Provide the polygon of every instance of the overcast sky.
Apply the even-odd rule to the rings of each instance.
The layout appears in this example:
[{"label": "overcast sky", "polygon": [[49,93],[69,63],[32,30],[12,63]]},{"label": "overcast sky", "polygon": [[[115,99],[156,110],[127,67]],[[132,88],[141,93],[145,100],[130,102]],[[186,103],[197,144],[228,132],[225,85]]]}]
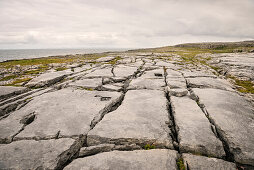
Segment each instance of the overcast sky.
[{"label": "overcast sky", "polygon": [[153,47],[171,45],[188,42],[219,41],[234,41],[254,39],[254,0],[0,0],[0,49],[11,48],[106,48],[130,48]]}]

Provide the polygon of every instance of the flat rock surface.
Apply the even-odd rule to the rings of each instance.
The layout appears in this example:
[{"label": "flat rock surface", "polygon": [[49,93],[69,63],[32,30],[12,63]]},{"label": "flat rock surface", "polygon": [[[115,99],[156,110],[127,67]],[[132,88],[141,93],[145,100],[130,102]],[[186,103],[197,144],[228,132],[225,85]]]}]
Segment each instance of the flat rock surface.
[{"label": "flat rock surface", "polygon": [[1,131],[0,132],[0,139],[5,140],[10,138],[17,133],[22,128],[24,124],[21,120],[30,115],[34,115],[34,120],[20,133],[14,139],[47,138],[51,138],[57,135],[60,136],[76,136],[87,133],[90,129],[91,121],[96,117],[106,111],[119,100],[122,94],[118,92],[104,92],[96,91],[76,90],[68,88],[57,91],[45,94],[35,98],[29,103],[24,107],[17,111],[1,121],[0,122]]},{"label": "flat rock surface", "polygon": [[105,143],[118,143],[122,144],[127,143],[135,143],[143,146],[147,144],[154,144],[158,148],[172,148],[172,143],[169,137],[170,130],[165,123],[168,121],[167,100],[162,91],[154,90],[131,90],[126,93],[123,103],[117,110],[112,112],[104,117],[102,121],[98,123],[96,127],[88,133],[87,142],[89,146],[94,145]]},{"label": "flat rock surface", "polygon": [[232,152],[236,161],[243,164],[247,164],[254,165],[254,130],[253,132],[254,124],[254,114],[252,105],[241,97],[235,93],[222,90],[214,89],[197,89],[193,89],[195,94],[199,97],[200,103],[204,104],[208,112],[210,118],[216,126],[219,133],[224,139],[228,143],[230,151]]},{"label": "flat rock surface", "polygon": [[0,100],[5,98],[10,97],[14,95],[16,95],[26,91],[27,90],[29,90],[25,87],[21,87],[7,86],[0,86]]},{"label": "flat rock surface", "polygon": [[189,86],[193,88],[210,88],[221,89],[226,90],[233,91],[232,87],[233,87],[229,82],[223,79],[218,78],[204,77],[197,77],[193,78],[189,78],[187,79],[188,83]]},{"label": "flat rock surface", "polygon": [[137,89],[142,89],[159,90],[163,90],[166,84],[164,78],[164,74],[162,69],[154,69],[156,70],[145,71],[142,76],[137,78],[137,79],[132,80],[129,85],[128,89],[136,90]]},{"label": "flat rock surface", "polygon": [[225,154],[222,143],[214,134],[212,131],[210,122],[208,120],[205,115],[202,111],[198,106],[196,102],[188,97],[177,97],[171,96],[171,104],[175,120],[177,126],[178,132],[179,147],[181,152],[192,152],[194,153],[208,156],[221,157],[225,156]]},{"label": "flat rock surface", "polygon": [[26,85],[26,86],[31,87],[41,87],[50,85],[55,83],[61,80],[67,75],[71,73],[71,72],[69,73],[65,71],[57,71],[53,72],[50,72],[42,74],[28,82]]},{"label": "flat rock surface", "polygon": [[90,73],[85,76],[87,77],[93,78],[98,77],[113,77],[112,68],[113,67],[107,67],[109,68],[105,68],[97,69]]},{"label": "flat rock surface", "polygon": [[199,169],[206,170],[226,170],[236,170],[237,168],[235,164],[234,163],[225,161],[221,159],[211,158],[206,157],[202,156],[193,155],[189,154],[183,154],[183,157],[186,167],[188,166],[189,169],[194,170],[201,170]]},{"label": "flat rock surface", "polygon": [[102,85],[102,78],[95,78],[91,79],[86,79],[78,80],[74,82],[69,83],[70,86],[76,86],[85,88],[89,88],[94,89]]},{"label": "flat rock surface", "polygon": [[[59,164],[61,161],[65,161],[69,159],[69,157],[74,155],[75,151],[70,149],[72,145],[74,145],[75,140],[71,139],[58,139],[56,140],[47,140],[39,141],[29,140],[17,141],[10,144],[0,144],[0,169],[11,169],[15,170],[26,169],[54,169],[59,168]],[[65,153],[69,152],[69,155],[65,154]]]},{"label": "flat rock surface", "polygon": [[166,170],[170,169],[171,170],[177,170],[176,159],[177,161],[177,153],[176,151],[161,149],[157,149],[153,150],[123,151],[116,151],[101,153],[93,156],[82,158],[77,159],[67,166],[64,170],[76,170],[80,169],[84,170],[97,169],[106,170],[110,169],[123,170],[123,169],[130,170],[151,170],[155,169]]},{"label": "flat rock surface", "polygon": [[113,71],[115,76],[118,77],[128,77],[132,75],[137,71],[137,67],[133,67],[122,65],[118,65],[116,66],[115,66]]}]

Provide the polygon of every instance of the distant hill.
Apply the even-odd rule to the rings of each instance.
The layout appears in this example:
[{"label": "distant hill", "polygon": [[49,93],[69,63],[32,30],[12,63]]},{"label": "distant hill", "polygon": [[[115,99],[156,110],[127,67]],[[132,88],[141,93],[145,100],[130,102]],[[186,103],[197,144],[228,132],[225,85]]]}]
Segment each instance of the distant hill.
[{"label": "distant hill", "polygon": [[212,49],[216,49],[225,48],[229,47],[227,48],[242,47],[254,47],[254,40],[250,40],[250,41],[233,42],[212,42],[196,43],[188,43],[175,45],[174,47],[188,47],[195,48]]}]

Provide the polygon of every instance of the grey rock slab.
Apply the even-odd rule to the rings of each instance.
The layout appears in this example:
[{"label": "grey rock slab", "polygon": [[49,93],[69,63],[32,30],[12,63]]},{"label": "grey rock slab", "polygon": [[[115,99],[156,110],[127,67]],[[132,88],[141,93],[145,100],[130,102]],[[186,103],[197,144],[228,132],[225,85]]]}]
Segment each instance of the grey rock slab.
[{"label": "grey rock slab", "polygon": [[112,70],[112,68],[110,67],[106,68],[94,69],[96,70],[92,72],[87,74],[85,77],[95,78],[96,77],[113,77]]},{"label": "grey rock slab", "polygon": [[222,142],[216,137],[212,131],[210,122],[195,101],[187,97],[180,97],[182,98],[172,96],[170,99],[171,101],[172,110],[174,117],[178,133],[179,147],[181,152],[190,152],[203,155],[217,157],[222,157],[226,155],[224,151]]},{"label": "grey rock slab", "polygon": [[0,86],[0,101],[4,99],[8,98],[12,96],[20,94],[25,92],[28,91],[28,88],[24,87],[20,87],[6,86]]},{"label": "grey rock slab", "polygon": [[66,170],[72,170],[79,169],[86,170],[95,169],[106,170],[110,169],[121,170],[125,169],[126,170],[152,170],[156,169],[165,170],[177,170],[176,160],[177,158],[177,153],[176,151],[161,149],[157,149],[153,150],[148,150],[126,151],[116,151],[101,153],[93,156],[82,158],[77,159],[64,168]]},{"label": "grey rock slab", "polygon": [[3,142],[15,135],[23,127],[23,123],[20,121],[29,114],[34,114],[35,116],[34,120],[30,124],[26,126],[24,130],[15,137],[14,140],[25,139],[38,139],[52,138],[56,136],[78,136],[87,133],[90,129],[91,122],[96,123],[100,118],[102,114],[105,114],[111,106],[118,102],[121,98],[123,94],[116,92],[90,91],[81,90],[75,90],[68,88],[57,91],[44,94],[40,96],[36,97],[30,102],[19,110],[14,112],[6,118],[0,121],[0,138]]},{"label": "grey rock slab", "polygon": [[103,85],[101,88],[102,90],[111,91],[120,91],[124,88],[123,87],[112,84],[105,84],[107,85]]},{"label": "grey rock slab", "polygon": [[204,77],[197,77],[195,78],[188,78],[187,81],[189,86],[193,88],[215,88],[224,90],[235,91],[231,88],[234,87],[226,80],[218,78]]},{"label": "grey rock slab", "polygon": [[118,65],[116,66],[115,66],[113,71],[115,76],[118,77],[129,77],[134,74],[137,70],[137,67],[133,67],[122,65]]},{"label": "grey rock slab", "polygon": [[180,97],[185,96],[189,94],[187,89],[170,89],[167,85],[166,89],[165,89],[169,96],[173,96]]},{"label": "grey rock slab", "polygon": [[84,79],[78,80],[74,82],[69,83],[70,86],[76,86],[85,88],[89,88],[94,89],[102,85],[102,78],[95,78],[91,79]]},{"label": "grey rock slab", "polygon": [[153,70],[145,71],[142,75],[141,77],[147,79],[160,79],[158,78],[163,79],[164,79],[164,73],[163,69],[155,69]]},{"label": "grey rock slab", "polygon": [[163,61],[157,61],[156,64],[158,66],[164,67],[162,66],[169,68],[175,68],[175,65],[174,64]]},{"label": "grey rock slab", "polygon": [[159,90],[163,90],[166,84],[164,80],[164,73],[163,69],[156,69],[154,70],[146,71],[141,75],[143,76],[136,78],[138,79],[133,79],[130,83],[128,89],[132,90],[139,89],[144,89]]},{"label": "grey rock slab", "polygon": [[225,161],[221,159],[205,157],[204,156],[200,156],[188,154],[183,154],[183,158],[184,160],[185,166],[192,170],[236,170],[237,168],[235,164],[234,163]]},{"label": "grey rock slab", "polygon": [[11,169],[15,170],[26,169],[57,169],[61,168],[61,164],[65,163],[71,157],[77,152],[80,147],[80,143],[75,142],[75,140],[71,139],[59,139],[55,140],[44,140],[40,141],[28,140],[17,141],[10,144],[0,144],[0,169]]},{"label": "grey rock slab", "polygon": [[172,89],[179,89],[177,88],[183,89],[187,89],[186,82],[186,80],[182,77],[166,77],[167,86],[168,86]]},{"label": "grey rock slab", "polygon": [[87,142],[88,146],[91,146],[105,143],[124,144],[130,144],[134,143],[144,147],[147,144],[154,144],[156,148],[173,148],[172,142],[169,134],[171,133],[168,127],[166,122],[170,121],[169,120],[168,115],[167,104],[167,100],[165,96],[163,91],[155,90],[131,90],[126,93],[124,100],[121,105],[114,111],[106,115],[96,126],[96,127],[89,132],[87,138]]},{"label": "grey rock slab", "polygon": [[253,132],[254,126],[254,110],[252,105],[242,97],[235,93],[227,91],[216,89],[200,89],[194,88],[193,90],[195,94],[199,97],[200,103],[204,104],[211,120],[212,120],[217,128],[218,132],[227,143],[229,146],[230,152],[233,153],[235,161],[239,163],[245,164],[254,165],[254,130]]},{"label": "grey rock slab", "polygon": [[96,59],[96,62],[107,62],[112,60],[116,57],[112,56],[108,56],[106,57],[102,57],[98,59]]},{"label": "grey rock slab", "polygon": [[165,83],[164,79],[147,79],[140,77],[139,78],[131,80],[131,81],[127,89],[132,90],[142,89],[159,90],[163,90],[166,84]]},{"label": "grey rock slab", "polygon": [[83,157],[92,155],[102,152],[108,152],[113,150],[115,146],[114,144],[101,144],[99,145],[87,147],[82,147],[79,152],[79,157]]},{"label": "grey rock slab", "polygon": [[181,73],[181,72],[170,69],[167,69],[166,72],[166,77],[169,78],[182,78],[183,77]]},{"label": "grey rock slab", "polygon": [[47,88],[45,89],[37,89],[31,90],[28,92],[6,100],[0,103],[0,116],[2,116],[9,113],[14,110],[26,103],[34,97],[50,91],[54,89],[50,88]]},{"label": "grey rock slab", "polygon": [[63,71],[57,71],[55,72],[50,72],[42,74],[28,82],[26,85],[28,87],[39,87],[48,86],[56,83],[57,82],[58,82],[66,77],[69,73],[67,73]]},{"label": "grey rock slab", "polygon": [[188,78],[197,77],[212,77],[216,78],[217,76],[212,73],[213,72],[207,71],[180,71],[183,73],[184,77]]},{"label": "grey rock slab", "polygon": [[74,72],[76,73],[85,71],[91,68],[91,66],[89,65],[82,65],[84,66],[74,68]]}]

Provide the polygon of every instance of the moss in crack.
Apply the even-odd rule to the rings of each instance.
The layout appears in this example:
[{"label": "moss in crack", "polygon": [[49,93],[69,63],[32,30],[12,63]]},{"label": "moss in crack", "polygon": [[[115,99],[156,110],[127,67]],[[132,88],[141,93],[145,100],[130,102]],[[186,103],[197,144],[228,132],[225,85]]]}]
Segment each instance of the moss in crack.
[{"label": "moss in crack", "polygon": [[177,161],[177,165],[179,170],[185,170],[186,168],[185,169],[183,158],[180,157]]},{"label": "moss in crack", "polygon": [[114,65],[118,62],[116,61],[123,59],[119,56],[116,57],[112,60],[107,63],[113,65]]},{"label": "moss in crack", "polygon": [[62,71],[68,69],[65,67],[60,67],[55,69],[57,71]]},{"label": "moss in crack", "polygon": [[155,149],[155,145],[151,144],[153,145],[147,144],[144,146],[145,151],[146,150]]},{"label": "moss in crack", "polygon": [[79,87],[77,88],[81,90],[94,91],[94,89],[92,88],[83,87]]}]

